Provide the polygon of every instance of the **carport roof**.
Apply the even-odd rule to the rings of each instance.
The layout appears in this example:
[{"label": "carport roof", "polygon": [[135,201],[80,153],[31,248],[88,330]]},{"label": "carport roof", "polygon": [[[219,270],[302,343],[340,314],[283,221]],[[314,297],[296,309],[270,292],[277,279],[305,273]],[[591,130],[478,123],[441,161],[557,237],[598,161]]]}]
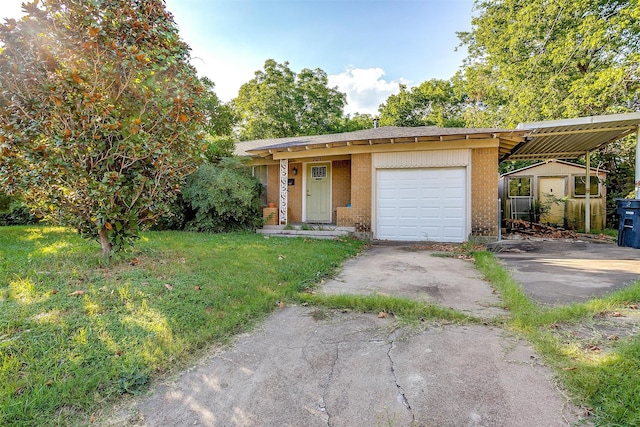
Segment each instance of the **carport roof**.
[{"label": "carport roof", "polygon": [[500,160],[533,160],[556,159],[574,159],[634,132],[640,125],[640,112],[598,116],[583,117],[572,119],[524,123],[518,125],[517,130],[527,131],[526,141],[518,145],[508,154],[502,156]]}]

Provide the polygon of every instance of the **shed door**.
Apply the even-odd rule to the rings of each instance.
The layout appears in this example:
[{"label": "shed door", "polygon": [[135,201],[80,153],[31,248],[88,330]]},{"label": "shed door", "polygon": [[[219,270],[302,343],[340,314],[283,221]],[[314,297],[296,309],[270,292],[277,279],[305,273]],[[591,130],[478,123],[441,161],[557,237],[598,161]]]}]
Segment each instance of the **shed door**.
[{"label": "shed door", "polygon": [[466,239],[466,169],[462,167],[449,168],[377,169],[377,215],[376,219],[377,225],[376,238],[386,240],[415,241],[462,242]]},{"label": "shed door", "polygon": [[539,177],[539,200],[542,205],[542,207],[548,209],[547,213],[541,216],[540,221],[543,223],[561,226],[564,226],[565,204],[561,199],[565,197],[565,177]]}]

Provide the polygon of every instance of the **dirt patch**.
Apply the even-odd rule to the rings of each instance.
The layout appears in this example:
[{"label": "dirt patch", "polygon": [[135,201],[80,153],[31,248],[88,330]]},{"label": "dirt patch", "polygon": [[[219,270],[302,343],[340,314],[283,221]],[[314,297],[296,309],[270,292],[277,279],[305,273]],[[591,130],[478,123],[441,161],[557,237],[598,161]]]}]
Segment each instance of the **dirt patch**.
[{"label": "dirt patch", "polygon": [[640,310],[628,308],[617,311],[597,313],[591,320],[581,322],[577,324],[555,324],[550,326],[554,332],[560,337],[564,344],[575,344],[584,351],[588,351],[596,353],[604,353],[612,350],[617,341],[636,336],[640,333]]}]

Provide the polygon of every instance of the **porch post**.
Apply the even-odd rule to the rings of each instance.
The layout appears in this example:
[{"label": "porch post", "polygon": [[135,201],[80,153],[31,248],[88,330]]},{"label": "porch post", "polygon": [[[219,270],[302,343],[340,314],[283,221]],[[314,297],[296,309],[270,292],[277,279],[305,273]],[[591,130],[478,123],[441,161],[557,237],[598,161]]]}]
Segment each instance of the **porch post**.
[{"label": "porch post", "polygon": [[588,234],[590,233],[590,153],[591,152],[587,151],[586,156],[586,170],[585,193],[585,233]]},{"label": "porch post", "polygon": [[280,159],[280,185],[279,200],[279,225],[286,225],[288,222],[287,212],[288,208],[288,159]]},{"label": "porch post", "polygon": [[635,175],[635,198],[640,200],[640,124],[637,128],[636,137],[636,146]]}]

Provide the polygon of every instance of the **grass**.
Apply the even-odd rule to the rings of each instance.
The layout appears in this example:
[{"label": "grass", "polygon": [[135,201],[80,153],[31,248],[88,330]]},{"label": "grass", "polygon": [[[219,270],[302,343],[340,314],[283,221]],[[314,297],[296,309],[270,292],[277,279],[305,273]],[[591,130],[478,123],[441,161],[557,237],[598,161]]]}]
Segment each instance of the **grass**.
[{"label": "grass", "polygon": [[[275,308],[281,300],[316,306],[315,315],[322,318],[330,308],[394,314],[400,322],[413,323],[435,319],[447,324],[477,321],[451,309],[401,298],[380,296],[318,295],[307,292],[324,278],[332,275],[343,260],[361,250],[363,242],[347,239],[339,241],[269,238],[253,234],[209,234],[165,232],[145,233],[134,252],[109,265],[102,265],[99,245],[85,240],[63,228],[29,226],[21,227],[0,227],[0,425],[88,425],[93,417],[125,396],[140,393],[156,379],[184,368],[213,345],[225,345],[233,335],[248,330]],[[592,412],[596,426],[640,426],[640,338],[636,335],[640,322],[640,282],[608,297],[557,308],[545,308],[533,302],[490,253],[471,245],[435,256],[474,257],[478,268],[500,293],[505,307],[512,315],[496,324],[526,337],[554,370],[578,403]]]},{"label": "grass", "polygon": [[510,311],[511,317],[503,327],[511,329],[528,339],[549,365],[554,369],[567,389],[584,409],[592,414],[596,426],[640,426],[640,338],[637,333],[640,322],[640,314],[637,307],[640,300],[640,282],[607,297],[593,299],[585,303],[553,308],[543,307],[531,301],[516,282],[500,266],[490,252],[476,252],[475,257],[477,266],[500,292],[505,305]]},{"label": "grass", "polygon": [[328,276],[347,258],[361,250],[362,242],[348,239],[342,241],[268,238],[253,234],[205,234],[174,232],[146,232],[132,253],[107,266],[101,265],[99,244],[84,240],[63,228],[26,226],[22,227],[0,227],[0,425],[87,425],[92,417],[125,395],[136,394],[146,389],[154,379],[185,367],[208,347],[227,343],[232,336],[248,329],[277,307],[277,300],[297,300],[299,292]]}]

